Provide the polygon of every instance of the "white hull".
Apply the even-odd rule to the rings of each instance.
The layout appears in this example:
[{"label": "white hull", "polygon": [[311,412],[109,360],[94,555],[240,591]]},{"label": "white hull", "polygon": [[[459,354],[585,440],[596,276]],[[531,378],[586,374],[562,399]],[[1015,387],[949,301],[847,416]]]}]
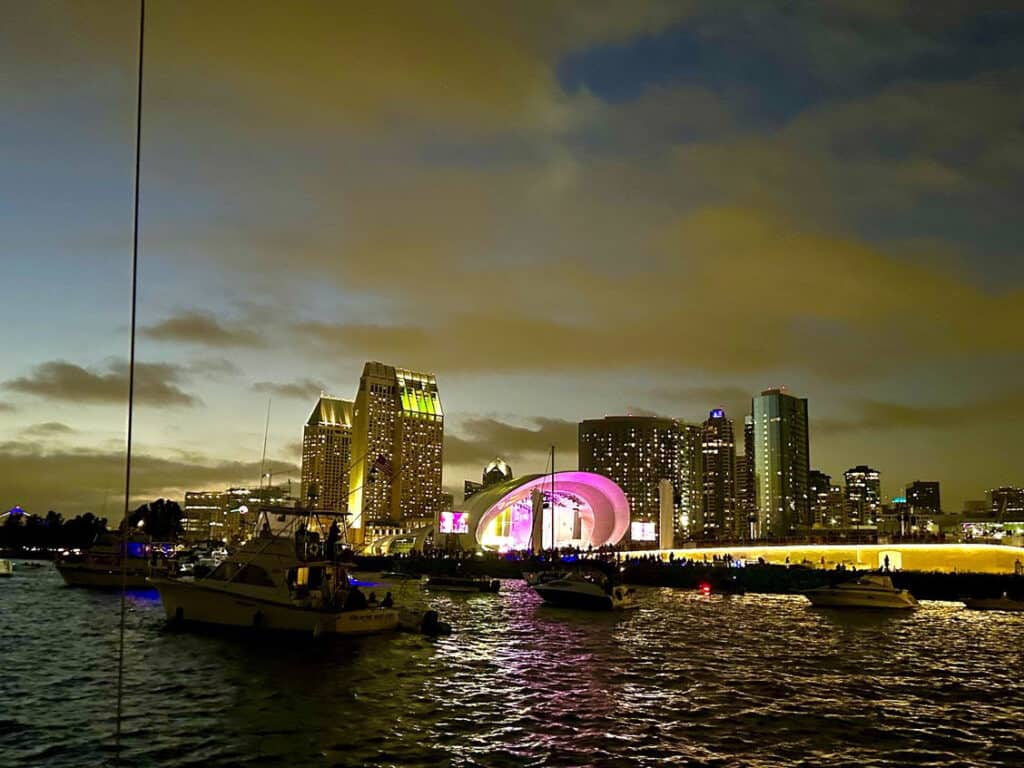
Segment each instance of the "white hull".
[{"label": "white hull", "polygon": [[399,613],[397,609],[374,608],[346,611],[331,611],[261,599],[220,588],[216,585],[165,579],[155,579],[150,583],[159,590],[168,620],[232,627],[301,632],[312,634],[366,635],[399,629]]},{"label": "white hull", "polygon": [[852,608],[912,610],[918,607],[917,601],[908,593],[904,591],[893,593],[866,591],[860,591],[836,588],[823,588],[819,590],[811,590],[805,593],[812,604],[817,607],[840,608]]}]

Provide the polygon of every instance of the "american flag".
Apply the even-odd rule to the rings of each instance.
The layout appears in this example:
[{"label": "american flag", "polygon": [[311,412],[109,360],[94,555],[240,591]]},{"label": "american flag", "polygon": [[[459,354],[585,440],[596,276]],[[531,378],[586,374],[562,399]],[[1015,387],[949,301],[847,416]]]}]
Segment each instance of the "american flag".
[{"label": "american flag", "polygon": [[386,477],[390,477],[392,474],[392,463],[383,455],[378,455],[371,467],[370,472],[370,480],[372,481],[378,473],[383,473]]}]

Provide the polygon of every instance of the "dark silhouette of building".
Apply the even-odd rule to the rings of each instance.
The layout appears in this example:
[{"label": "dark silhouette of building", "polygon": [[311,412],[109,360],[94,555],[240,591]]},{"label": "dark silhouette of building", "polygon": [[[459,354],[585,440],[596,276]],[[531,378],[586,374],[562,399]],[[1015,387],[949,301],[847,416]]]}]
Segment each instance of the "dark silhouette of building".
[{"label": "dark silhouette of building", "polygon": [[881,508],[880,475],[878,471],[865,465],[859,465],[844,472],[847,514],[847,525],[851,527],[867,525],[876,525]]},{"label": "dark silhouette of building", "polygon": [[939,482],[916,480],[905,487],[905,502],[916,514],[927,513],[933,515],[941,515],[940,490]]}]

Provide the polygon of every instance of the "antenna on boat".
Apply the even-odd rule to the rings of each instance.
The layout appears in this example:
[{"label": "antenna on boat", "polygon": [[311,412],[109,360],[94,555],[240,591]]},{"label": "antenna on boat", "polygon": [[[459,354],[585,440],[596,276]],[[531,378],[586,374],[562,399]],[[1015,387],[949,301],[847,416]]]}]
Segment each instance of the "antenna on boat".
[{"label": "antenna on boat", "polygon": [[555,447],[552,443],[550,453],[551,475],[551,495],[550,512],[551,538],[552,550],[556,549],[556,540],[555,535],[556,531],[555,512]]},{"label": "antenna on boat", "polygon": [[128,519],[131,490],[131,471],[133,424],[133,411],[135,387],[135,365],[139,223],[140,171],[143,81],[145,0],[140,0],[135,146],[133,217],[133,236],[131,266],[131,305],[128,404],[126,442],[124,512],[121,541],[121,589],[116,698],[115,765],[121,764],[121,740],[122,720],[127,570]]},{"label": "antenna on boat", "polygon": [[271,407],[272,398],[268,396],[268,401],[266,417],[265,431],[261,461],[260,474],[258,489],[262,492],[262,485],[265,474],[266,457]]}]

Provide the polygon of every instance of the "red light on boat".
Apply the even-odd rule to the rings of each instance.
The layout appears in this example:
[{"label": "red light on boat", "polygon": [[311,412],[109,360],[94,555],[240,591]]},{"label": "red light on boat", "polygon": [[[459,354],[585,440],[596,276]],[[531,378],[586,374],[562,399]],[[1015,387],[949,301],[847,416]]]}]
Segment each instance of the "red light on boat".
[{"label": "red light on boat", "polygon": [[711,583],[703,582],[699,585],[700,592],[704,595],[710,595],[712,588],[710,584]]}]

